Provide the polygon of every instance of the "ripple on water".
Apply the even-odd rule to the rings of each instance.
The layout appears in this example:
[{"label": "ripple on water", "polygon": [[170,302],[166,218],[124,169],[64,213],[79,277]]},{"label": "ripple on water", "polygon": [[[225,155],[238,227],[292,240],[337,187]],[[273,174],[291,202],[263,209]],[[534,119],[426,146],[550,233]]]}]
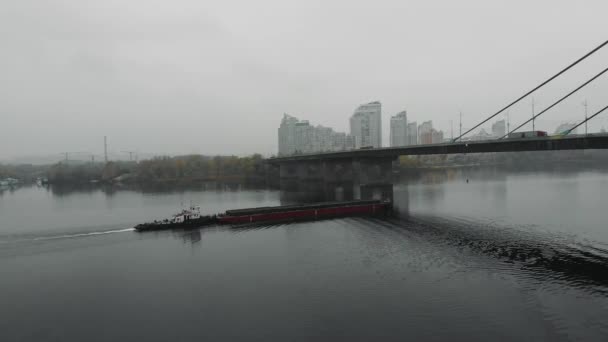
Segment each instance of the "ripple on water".
[{"label": "ripple on water", "polygon": [[489,257],[499,263],[473,263],[474,267],[480,267],[512,274],[535,281],[559,281],[578,289],[603,295],[608,294],[608,249],[603,248],[603,245],[576,242],[569,236],[532,231],[521,227],[506,227],[488,223],[459,218],[440,218],[428,216],[417,216],[408,218],[397,223],[411,232],[415,232],[431,241],[437,246],[454,248],[459,251],[458,257],[464,260],[470,257]]}]

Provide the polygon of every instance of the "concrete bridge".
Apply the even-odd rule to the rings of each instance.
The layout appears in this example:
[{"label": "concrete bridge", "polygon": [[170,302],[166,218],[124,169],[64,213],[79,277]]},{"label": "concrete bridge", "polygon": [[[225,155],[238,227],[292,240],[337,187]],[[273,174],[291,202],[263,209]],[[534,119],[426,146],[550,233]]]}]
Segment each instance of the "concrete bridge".
[{"label": "concrete bridge", "polygon": [[[323,201],[361,199],[392,199],[392,164],[400,155],[424,155],[507,152],[544,151],[594,149],[608,149],[608,133],[571,136],[559,136],[460,142],[385,148],[366,149],[298,155],[268,159],[270,164],[280,167],[280,182],[281,190],[295,197],[287,200],[299,201],[304,198],[310,201]],[[309,194],[315,194],[312,198]]]}]

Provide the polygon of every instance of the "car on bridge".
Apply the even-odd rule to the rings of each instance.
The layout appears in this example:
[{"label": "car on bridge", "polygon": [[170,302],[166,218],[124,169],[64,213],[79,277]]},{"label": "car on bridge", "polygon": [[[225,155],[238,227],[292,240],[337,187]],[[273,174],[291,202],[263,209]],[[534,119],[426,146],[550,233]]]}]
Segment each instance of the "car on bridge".
[{"label": "car on bridge", "polygon": [[508,137],[510,139],[532,138],[537,137],[547,137],[548,135],[546,131],[526,131],[522,132],[514,132],[509,134]]}]

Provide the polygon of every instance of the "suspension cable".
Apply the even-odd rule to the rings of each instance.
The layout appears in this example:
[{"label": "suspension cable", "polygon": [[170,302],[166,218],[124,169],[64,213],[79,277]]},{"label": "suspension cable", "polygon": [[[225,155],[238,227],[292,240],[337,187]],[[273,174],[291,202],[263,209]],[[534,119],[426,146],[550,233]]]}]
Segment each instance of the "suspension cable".
[{"label": "suspension cable", "polygon": [[562,74],[576,65],[585,59],[590,56],[603,47],[608,44],[608,40],[607,40],[565,68],[542,83],[526,93],[497,112],[484,120],[470,129],[453,140],[455,142],[464,136],[504,111],[545,85]]},{"label": "suspension cable", "polygon": [[581,85],[554,103],[537,114],[506,134],[498,139],[503,139],[519,129],[528,123],[534,120],[538,117],[546,112],[564,100],[602,75],[608,71],[608,67]]},{"label": "suspension cable", "polygon": [[565,131],[563,135],[567,135],[572,131],[588,121],[594,117],[598,115],[607,109],[608,109],[608,105],[602,109],[597,112],[580,123],[575,126],[571,128],[567,131]]}]

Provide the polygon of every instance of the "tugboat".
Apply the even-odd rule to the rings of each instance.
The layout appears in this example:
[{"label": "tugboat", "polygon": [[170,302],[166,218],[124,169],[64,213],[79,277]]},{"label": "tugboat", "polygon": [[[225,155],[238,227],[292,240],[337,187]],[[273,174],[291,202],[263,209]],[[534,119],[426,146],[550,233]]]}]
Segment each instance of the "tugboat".
[{"label": "tugboat", "polygon": [[188,209],[184,209],[170,218],[159,221],[157,220],[147,223],[139,224],[134,227],[135,230],[140,232],[145,231],[161,230],[181,228],[183,229],[196,228],[206,225],[210,225],[217,222],[217,218],[215,215],[209,216],[203,216],[201,215],[199,206],[192,206]]},{"label": "tugboat", "polygon": [[200,207],[191,206],[188,210],[183,210],[169,219],[140,224],[134,227],[137,232],[171,229],[181,229],[198,228],[204,226],[216,224],[221,225],[235,225],[306,220],[320,220],[352,216],[367,216],[384,217],[391,213],[392,205],[390,201],[376,200],[354,200],[342,202],[328,202],[308,204],[253,208],[233,210],[228,210],[218,215],[204,216],[200,215]]}]

